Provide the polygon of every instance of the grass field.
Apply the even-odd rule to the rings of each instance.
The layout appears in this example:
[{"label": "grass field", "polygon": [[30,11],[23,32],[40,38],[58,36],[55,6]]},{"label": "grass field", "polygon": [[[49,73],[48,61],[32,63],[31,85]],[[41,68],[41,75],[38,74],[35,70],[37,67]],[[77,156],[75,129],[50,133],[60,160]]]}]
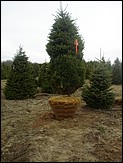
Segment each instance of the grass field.
[{"label": "grass field", "polygon": [[[100,111],[102,110],[95,111],[89,110],[85,105],[84,101],[81,101],[81,104],[73,118],[65,119],[61,121],[56,120],[52,111],[48,103],[48,99],[54,95],[48,95],[46,96],[41,94],[37,95],[34,99],[20,100],[6,100],[3,93],[3,89],[6,81],[1,81],[1,162],[62,162],[122,162],[122,109],[121,105],[114,105],[111,111]],[[117,86],[113,85],[112,87],[114,92],[116,93],[116,98],[122,99],[122,86]],[[81,97],[81,89],[78,89],[73,96]]]}]

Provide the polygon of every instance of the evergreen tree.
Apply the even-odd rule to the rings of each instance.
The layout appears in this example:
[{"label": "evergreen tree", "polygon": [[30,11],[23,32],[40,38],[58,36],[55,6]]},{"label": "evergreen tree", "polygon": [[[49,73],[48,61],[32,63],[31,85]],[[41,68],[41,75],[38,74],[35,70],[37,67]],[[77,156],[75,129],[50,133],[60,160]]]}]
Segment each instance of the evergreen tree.
[{"label": "evergreen tree", "polygon": [[46,50],[49,55],[51,58],[51,59],[55,58],[60,55],[76,55],[76,48],[74,44],[76,39],[78,40],[78,51],[77,56],[82,59],[83,57],[84,41],[83,41],[81,36],[78,33],[78,28],[75,23],[73,19],[72,21],[70,14],[68,12],[61,10],[58,13],[57,11],[57,16],[55,16],[55,22],[52,27],[51,32],[49,35],[49,40],[46,46]]},{"label": "evergreen tree", "polygon": [[33,64],[33,70],[34,76],[36,79],[39,75],[39,68],[40,68],[38,63],[33,63],[32,66]]},{"label": "evergreen tree", "polygon": [[1,63],[1,79],[6,79],[6,74],[7,76],[6,71],[6,67],[4,63],[5,62]]},{"label": "evergreen tree", "polygon": [[112,67],[111,62],[108,58],[108,62],[107,60],[106,65],[109,71],[112,73]]},{"label": "evergreen tree", "polygon": [[117,57],[116,60],[115,60],[113,65],[112,66],[113,71],[112,69],[113,76],[112,83],[117,85],[122,83],[122,64]]},{"label": "evergreen tree", "polygon": [[25,53],[22,48],[23,47],[19,47],[19,50],[15,56],[14,59],[11,69],[9,77],[7,81],[7,83],[5,87],[4,93],[6,98],[12,100],[16,99],[20,100],[33,97],[33,96],[36,92],[36,87],[34,82],[34,78],[32,73],[32,69],[29,62],[28,63],[28,58],[25,54]]},{"label": "evergreen tree", "polygon": [[109,70],[112,76],[112,69],[111,60],[110,62],[109,58],[107,62],[103,56],[100,61],[98,58],[97,60],[99,61],[90,61],[86,62],[86,79],[90,79],[92,75],[94,72],[94,71],[99,65],[103,63],[108,70]]},{"label": "evergreen tree", "polygon": [[75,56],[71,56],[63,55],[64,56],[59,56],[53,60],[52,60],[51,64],[52,80],[52,87],[55,93],[60,94],[65,94],[69,95],[73,93],[79,88],[83,86],[85,77],[85,66],[84,62],[80,60]]},{"label": "evergreen tree", "polygon": [[[46,49],[48,53],[51,58],[50,63],[50,69],[52,76],[50,74],[50,77],[48,81],[51,83],[53,93],[61,94],[65,94],[69,95],[75,92],[76,90],[77,89],[83,85],[84,81],[85,69],[83,60],[83,56],[84,42],[78,32],[78,28],[75,23],[71,18],[70,14],[64,10],[60,9],[56,16],[55,22],[53,25],[53,27],[49,36],[49,41],[46,46]],[[78,50],[76,54],[76,51],[75,40],[79,41],[78,42]]]},{"label": "evergreen tree", "polygon": [[90,80],[90,84],[83,87],[82,93],[82,97],[83,99],[89,107],[97,109],[106,109],[110,108],[113,104],[114,100],[114,95],[110,88],[111,84],[111,74],[109,70],[106,67],[104,63],[100,63],[100,65],[95,69],[91,79]]},{"label": "evergreen tree", "polygon": [[8,61],[5,61],[1,62],[1,79],[7,79],[10,73],[11,65],[12,65],[12,61],[6,60]]},{"label": "evergreen tree", "polygon": [[50,68],[50,63],[43,63],[40,67],[39,75],[38,84],[39,88],[40,87],[42,92],[49,93],[54,93],[52,85],[53,75]]},{"label": "evergreen tree", "polygon": [[97,67],[98,63],[97,61],[89,61],[87,62],[86,63],[86,79],[90,79],[93,73],[95,68]]}]

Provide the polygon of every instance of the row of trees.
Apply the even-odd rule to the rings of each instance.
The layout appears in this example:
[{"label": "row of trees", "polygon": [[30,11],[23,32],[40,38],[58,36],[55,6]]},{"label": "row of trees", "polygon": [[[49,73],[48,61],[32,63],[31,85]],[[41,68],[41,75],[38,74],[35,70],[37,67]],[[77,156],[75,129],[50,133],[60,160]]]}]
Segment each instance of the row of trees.
[{"label": "row of trees", "polygon": [[[113,64],[111,64],[110,60],[106,61],[103,56],[101,60],[102,60],[102,61],[110,72],[111,72],[112,76],[111,75],[112,80],[112,84],[117,84],[115,85],[122,84],[122,62],[118,59],[120,58],[116,58],[116,59]],[[88,61],[90,62],[85,62],[86,70],[86,79],[90,79],[93,73],[96,68],[101,63],[98,61]]]},{"label": "row of trees", "polygon": [[[6,86],[4,91],[6,98],[12,100],[12,99],[16,99],[20,100],[34,97],[37,91],[37,85],[41,87],[44,92],[63,94],[67,94],[69,95],[74,92],[77,88],[82,87],[83,87],[82,97],[88,106],[92,107],[93,108],[107,109],[111,107],[113,103],[115,97],[111,90],[110,85],[111,87],[111,74],[103,59],[97,63],[93,73],[91,75],[90,80],[90,84],[88,85],[83,85],[85,80],[84,76],[85,72],[85,64],[75,56],[69,56],[65,55],[58,57],[51,63],[51,62],[47,64],[45,63],[39,67],[36,67],[40,65],[36,64],[35,67],[39,72],[37,75],[34,73],[34,64],[32,67],[32,65],[28,60],[28,58],[22,48],[23,47],[20,47],[18,52],[14,59],[13,63],[12,64],[9,77],[8,77]],[[36,81],[36,78],[38,74],[38,77]]]},{"label": "row of trees", "polygon": [[72,19],[70,15],[66,11],[60,10],[56,17],[55,22],[52,27],[51,32],[49,35],[49,40],[46,46],[46,50],[48,53],[51,59],[49,63],[45,63],[40,66],[39,65],[35,65],[29,62],[28,58],[22,48],[21,46],[18,52],[13,61],[10,72],[8,76],[7,83],[4,92],[7,99],[24,99],[33,97],[36,93],[37,86],[41,87],[42,91],[44,92],[60,94],[65,94],[69,95],[75,92],[78,88],[83,87],[86,78],[90,80],[90,86],[84,87],[82,97],[86,102],[90,106],[96,108],[108,108],[112,106],[114,99],[114,95],[111,91],[110,87],[111,83],[111,78],[110,73],[116,73],[116,70],[120,71],[121,67],[116,68],[117,62],[114,65],[112,70],[112,66],[102,58],[101,61],[94,62],[90,63],[90,62],[86,63],[83,58],[84,41],[78,32],[78,28]]},{"label": "row of trees", "polygon": [[[106,62],[104,58],[102,58],[103,61],[107,67],[111,72],[112,76],[112,84],[122,84],[122,62],[118,59],[120,58],[116,58],[116,59],[112,65],[109,60],[107,61]],[[46,75],[48,79],[48,77],[47,72],[48,74],[47,70],[48,72],[49,63],[45,63],[41,64],[37,63],[32,63],[30,62],[31,67],[32,65],[33,73],[34,77],[37,78],[39,77],[39,73],[41,73],[40,76],[40,83],[41,81],[40,85],[42,85],[42,81],[43,75],[46,81]],[[99,61],[90,61],[88,62],[84,61],[85,65],[86,73],[85,72],[85,77],[86,79],[90,79],[95,69],[100,63]],[[10,73],[10,70],[13,62],[8,60],[8,61],[1,62],[1,79],[7,79]],[[45,91],[45,88],[44,89]]]},{"label": "row of trees", "polygon": [[[1,79],[8,79],[8,77],[10,73],[11,67],[13,63],[13,61],[12,60],[8,60],[6,61],[2,61],[1,64]],[[33,71],[33,74],[35,78],[39,76],[39,70],[42,64],[43,66],[43,64],[29,62],[31,67],[32,67]]]}]

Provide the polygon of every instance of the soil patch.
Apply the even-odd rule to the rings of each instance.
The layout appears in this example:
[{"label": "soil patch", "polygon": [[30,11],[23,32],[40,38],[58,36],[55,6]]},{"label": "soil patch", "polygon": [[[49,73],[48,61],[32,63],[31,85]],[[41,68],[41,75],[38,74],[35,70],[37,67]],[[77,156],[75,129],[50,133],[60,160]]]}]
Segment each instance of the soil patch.
[{"label": "soil patch", "polygon": [[[37,97],[39,98],[24,100],[5,100],[2,90],[1,92],[2,96],[1,97],[1,162],[54,162],[91,162],[122,162],[122,110],[121,105],[116,105],[112,110],[108,111],[100,111],[102,110],[95,111],[91,110],[85,106],[85,102],[81,101],[81,104],[73,118],[69,118],[62,120],[55,120],[54,114],[49,105],[48,100],[52,95],[42,95]],[[80,97],[81,93],[81,88],[72,96],[76,96]]]}]

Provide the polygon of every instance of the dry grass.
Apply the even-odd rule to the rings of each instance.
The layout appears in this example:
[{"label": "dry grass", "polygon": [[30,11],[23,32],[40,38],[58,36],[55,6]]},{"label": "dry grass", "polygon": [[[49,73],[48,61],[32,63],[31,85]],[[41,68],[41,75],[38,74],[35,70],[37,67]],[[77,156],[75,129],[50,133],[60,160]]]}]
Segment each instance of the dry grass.
[{"label": "dry grass", "polygon": [[111,87],[113,91],[114,92],[116,97],[115,98],[115,104],[118,105],[122,105],[122,85],[112,85],[112,87]]},{"label": "dry grass", "polygon": [[113,91],[116,95],[116,97],[122,98],[122,85],[112,85],[112,87],[111,87]]},{"label": "dry grass", "polygon": [[[1,102],[1,162],[66,162],[122,162],[122,111],[120,105],[114,106],[115,110],[105,111],[97,110],[99,111],[93,111],[86,108],[85,103],[81,100],[81,105],[78,109],[74,117],[72,118],[65,119],[61,121],[55,119],[54,114],[51,109],[48,103],[48,99],[53,95],[41,96],[35,99],[21,100],[7,100],[5,99],[2,91],[1,92],[2,97]],[[74,96],[81,97],[81,88],[75,92]],[[121,97],[122,93],[119,85],[119,92],[117,92],[117,97]],[[114,90],[118,91],[117,86],[113,86]],[[5,84],[4,80],[1,87],[2,90]]]}]

